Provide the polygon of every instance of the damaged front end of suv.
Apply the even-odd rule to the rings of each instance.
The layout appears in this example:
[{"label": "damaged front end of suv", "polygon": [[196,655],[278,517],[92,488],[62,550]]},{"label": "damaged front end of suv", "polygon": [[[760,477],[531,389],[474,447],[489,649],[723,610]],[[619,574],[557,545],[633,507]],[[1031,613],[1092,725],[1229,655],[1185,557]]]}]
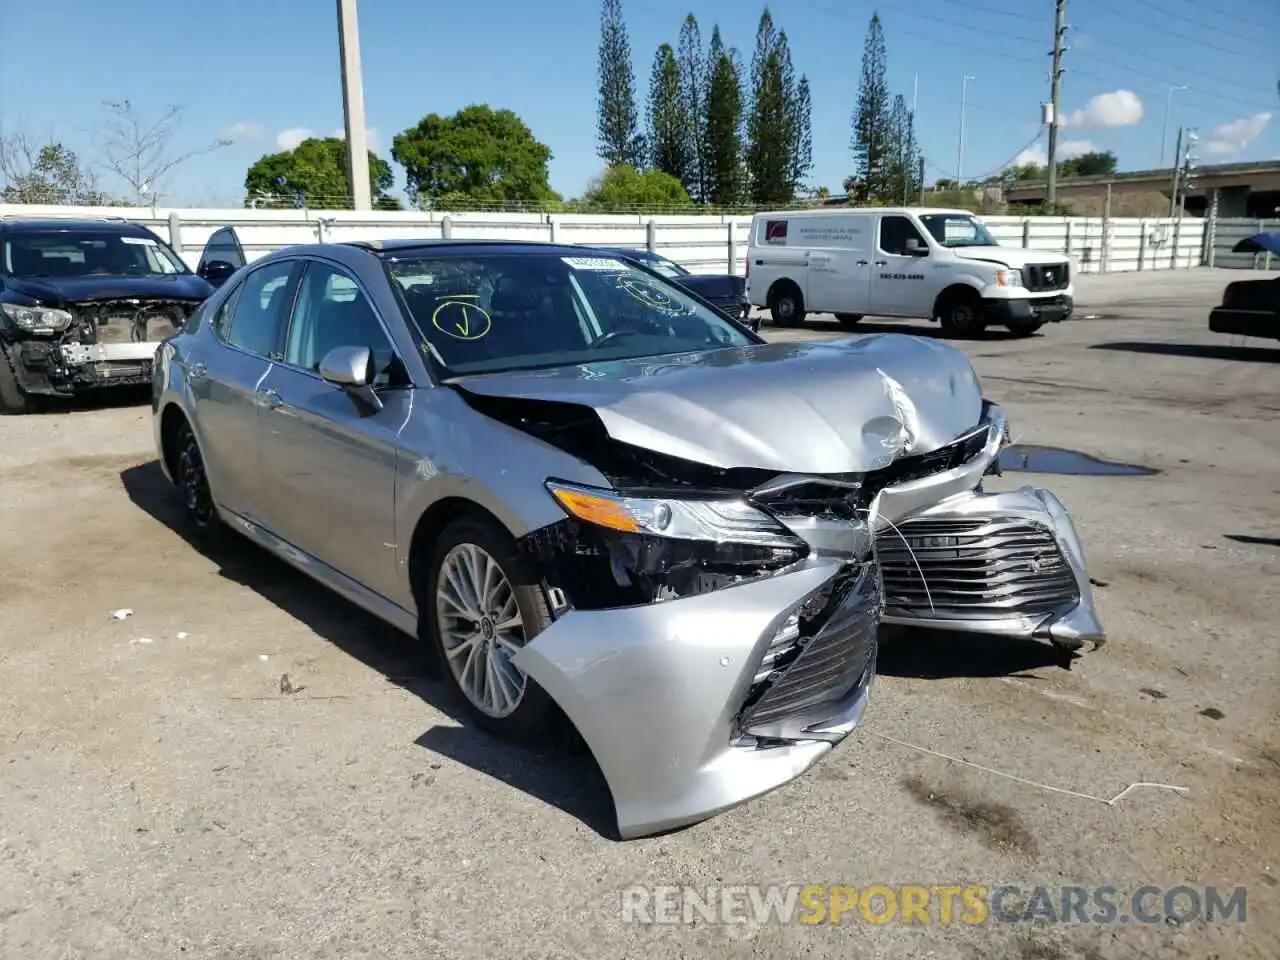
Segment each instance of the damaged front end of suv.
[{"label": "damaged front end of suv", "polygon": [[[690,824],[764,793],[803,773],[853,730],[865,707],[876,668],[878,626],[885,618],[954,629],[995,629],[1067,643],[1101,640],[1074,530],[1061,505],[1043,490],[986,495],[981,486],[1007,436],[1000,406],[984,401],[968,360],[954,348],[896,335],[841,343],[759,345],[735,354],[629,362],[518,375],[463,377],[449,384],[480,419],[510,427],[564,453],[575,477],[547,476],[541,484],[562,518],[524,532],[517,543],[541,575],[554,622],[528,642],[511,661],[554,698],[589,746],[609,785],[624,838]],[[587,467],[602,479],[587,484],[569,463]],[[978,517],[995,530],[955,526]]]}]

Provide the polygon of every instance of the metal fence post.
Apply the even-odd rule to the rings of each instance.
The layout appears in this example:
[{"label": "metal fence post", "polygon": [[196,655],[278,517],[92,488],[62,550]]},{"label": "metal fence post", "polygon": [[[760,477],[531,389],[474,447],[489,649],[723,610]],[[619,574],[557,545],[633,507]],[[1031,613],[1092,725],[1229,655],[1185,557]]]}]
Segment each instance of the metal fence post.
[{"label": "metal fence post", "polygon": [[553,244],[557,243],[557,236],[558,232],[556,219],[554,215],[548,215],[547,220],[549,227],[549,242]]},{"label": "metal fence post", "polygon": [[1022,246],[1025,250],[1030,247],[1031,227],[1031,218],[1024,216],[1022,223]]},{"label": "metal fence post", "polygon": [[1144,219],[1139,219],[1139,238],[1137,270],[1142,271],[1145,267],[1147,236],[1147,221]]},{"label": "metal fence post", "polygon": [[736,275],[736,226],[733,220],[729,220],[727,224],[727,271],[729,275]]},{"label": "metal fence post", "polygon": [[1220,189],[1215,187],[1211,194],[1209,213],[1204,232],[1204,255],[1201,260],[1209,267],[1214,268],[1216,261],[1216,230],[1219,211]]},{"label": "metal fence post", "polygon": [[657,225],[655,219],[651,218],[647,221],[646,228],[646,244],[647,250],[651,253],[656,252],[656,241]]},{"label": "metal fence post", "polygon": [[177,254],[181,255],[184,251],[181,233],[181,222],[180,215],[175,211],[171,211],[168,218],[169,245]]},{"label": "metal fence post", "polygon": [[1107,183],[1103,212],[1101,247],[1101,273],[1109,273],[1110,261],[1110,237],[1112,213],[1112,183]]},{"label": "metal fence post", "polygon": [[1064,254],[1070,259],[1072,244],[1072,226],[1073,222],[1071,218],[1065,218],[1065,245]]},{"label": "metal fence post", "polygon": [[442,239],[452,239],[452,231],[453,221],[451,215],[446,215],[442,218],[441,225],[441,235]]}]

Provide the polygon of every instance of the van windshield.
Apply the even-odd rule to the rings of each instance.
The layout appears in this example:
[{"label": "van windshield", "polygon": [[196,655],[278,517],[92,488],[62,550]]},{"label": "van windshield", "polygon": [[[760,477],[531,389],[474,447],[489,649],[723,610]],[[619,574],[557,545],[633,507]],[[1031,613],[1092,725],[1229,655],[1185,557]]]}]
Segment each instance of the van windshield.
[{"label": "van windshield", "polygon": [[946,247],[998,246],[998,242],[976,218],[962,214],[922,214],[919,218],[936,242]]}]

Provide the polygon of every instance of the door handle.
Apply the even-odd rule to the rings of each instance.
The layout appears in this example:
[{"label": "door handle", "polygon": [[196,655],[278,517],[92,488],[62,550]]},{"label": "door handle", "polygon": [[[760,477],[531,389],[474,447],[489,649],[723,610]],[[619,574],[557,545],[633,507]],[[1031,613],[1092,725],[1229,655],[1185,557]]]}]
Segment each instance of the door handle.
[{"label": "door handle", "polygon": [[207,366],[202,362],[198,361],[186,364],[186,370],[188,379],[197,380],[206,376],[207,372]]},{"label": "door handle", "polygon": [[274,409],[280,407],[283,401],[278,392],[273,389],[268,388],[262,389],[257,392],[258,401],[260,406],[270,409]]},{"label": "door handle", "polygon": [[868,265],[869,261],[865,259],[859,259],[855,261],[856,265]]},{"label": "door handle", "polygon": [[887,266],[889,261],[882,260],[876,260],[874,265],[881,266]]}]

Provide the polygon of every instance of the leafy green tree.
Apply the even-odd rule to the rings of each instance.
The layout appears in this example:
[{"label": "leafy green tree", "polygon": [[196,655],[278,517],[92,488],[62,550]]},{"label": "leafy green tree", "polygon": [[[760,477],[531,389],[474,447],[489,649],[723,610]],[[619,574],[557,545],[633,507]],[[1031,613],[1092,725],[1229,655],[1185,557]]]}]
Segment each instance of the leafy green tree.
[{"label": "leafy green tree", "polygon": [[706,68],[699,24],[691,12],[682,23],[678,43],[681,96],[687,121],[685,135],[690,164],[682,181],[690,195],[699,200],[706,200],[706,162],[704,136],[705,114],[705,103],[707,95]]},{"label": "leafy green tree", "polygon": [[[308,138],[293,149],[261,157],[248,168],[245,177],[246,205],[268,199],[300,206],[347,210],[353,205],[351,184],[347,167],[347,148],[345,138]],[[388,163],[370,151],[368,160],[370,185],[374,206],[380,209],[400,209],[400,202],[388,194],[394,183],[394,176]]]},{"label": "leafy green tree", "polygon": [[113,205],[113,201],[98,189],[95,176],[82,166],[77,154],[56,141],[39,145],[21,132],[0,138],[0,202],[19,204],[50,204]]},{"label": "leafy green tree", "polygon": [[1117,168],[1117,159],[1114,153],[1110,151],[1093,151],[1064,161],[1059,164],[1060,175],[1064,177],[1081,176],[1098,176],[1114,174]]},{"label": "leafy green tree", "polygon": [[688,132],[690,121],[682,94],[680,68],[673,48],[664,42],[656,51],[651,74],[648,108],[648,142],[651,166],[683,182],[687,184],[692,164]]},{"label": "leafy green tree", "polygon": [[392,156],[407,172],[407,193],[418,207],[429,201],[439,203],[446,197],[453,201],[467,200],[472,203],[545,204],[559,201],[549,184],[550,148],[538,141],[528,126],[512,111],[482,104],[468,106],[451,116],[428,114],[416,125],[393,137]]},{"label": "leafy green tree", "polygon": [[609,166],[624,164],[639,167],[643,165],[645,149],[636,102],[635,84],[629,40],[620,0],[602,0],[601,37],[598,59],[598,155]]},{"label": "leafy green tree", "polygon": [[641,172],[627,165],[609,167],[603,174],[592,181],[578,206],[584,210],[601,212],[635,210],[677,210],[692,207],[694,203],[678,178],[660,170],[652,169]]},{"label": "leafy green tree", "polygon": [[743,163],[743,99],[741,70],[735,50],[725,50],[719,29],[715,27],[712,32],[708,55],[708,88],[705,117],[703,150],[706,166],[707,201],[718,206],[729,206],[741,202],[745,189]]},{"label": "leafy green tree", "polygon": [[855,174],[862,192],[860,199],[885,198],[891,193],[890,168],[893,154],[890,95],[886,78],[887,56],[882,24],[877,12],[871,18],[864,44],[858,98],[852,119],[853,132],[851,146],[855,161]]},{"label": "leafy green tree", "polygon": [[752,103],[747,119],[746,165],[748,174],[750,198],[754,204],[788,203],[795,199],[800,186],[800,180],[811,164],[811,158],[796,155],[802,133],[801,108],[799,89],[795,81],[788,42],[785,33],[777,30],[767,6],[759,22],[752,65]]}]

